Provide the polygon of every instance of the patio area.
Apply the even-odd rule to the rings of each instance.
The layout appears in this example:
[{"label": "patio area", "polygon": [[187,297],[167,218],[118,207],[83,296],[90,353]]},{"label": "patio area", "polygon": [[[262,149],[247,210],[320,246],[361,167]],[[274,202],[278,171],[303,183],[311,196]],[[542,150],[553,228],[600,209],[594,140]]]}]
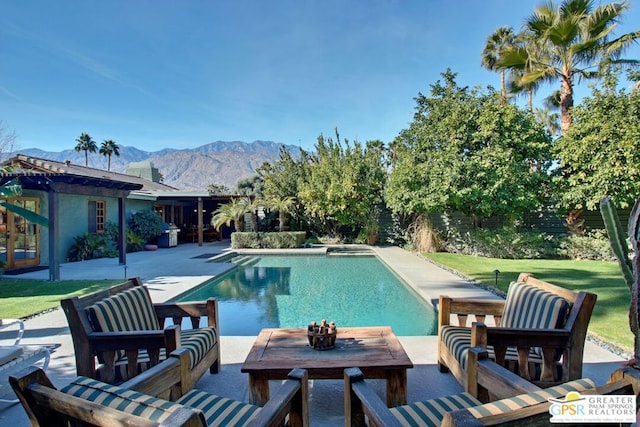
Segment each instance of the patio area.
[{"label": "patio area", "polygon": [[[139,275],[151,291],[152,299],[157,302],[165,301],[227,270],[224,264],[206,263],[208,258],[228,250],[228,241],[200,245],[194,244],[182,244],[176,247],[160,249],[156,251],[127,254],[127,266],[120,266],[117,259],[103,259],[63,264],[60,270],[62,279],[121,279]],[[374,247],[377,255],[411,286],[428,301],[436,301],[440,294],[481,298],[496,298],[494,295],[451,273],[415,255],[396,247]],[[452,375],[439,373],[436,361],[436,336],[400,337],[400,341],[415,366],[408,370],[408,401],[421,400],[459,392],[461,388]],[[58,346],[52,354],[47,372],[56,386],[62,386],[75,376],[75,364],[71,339],[64,313],[59,309],[25,321],[26,328],[22,344],[54,344]],[[247,375],[239,371],[256,337],[221,336],[222,370],[216,375],[204,374],[196,388],[247,402],[249,393]],[[343,424],[343,395],[342,382],[337,380],[312,380],[309,385],[312,426],[333,426]],[[589,341],[585,348],[584,376],[591,378],[598,384],[606,383],[610,373],[624,363],[624,359]],[[26,414],[19,404],[9,405],[0,403],[0,425],[29,426]],[[23,277],[48,279],[48,270],[25,273]],[[371,380],[381,397],[386,387],[383,380]],[[0,334],[0,344],[9,344],[12,334],[3,330]],[[0,387],[0,397],[14,397],[7,384]],[[271,382],[272,391],[278,382]]]}]

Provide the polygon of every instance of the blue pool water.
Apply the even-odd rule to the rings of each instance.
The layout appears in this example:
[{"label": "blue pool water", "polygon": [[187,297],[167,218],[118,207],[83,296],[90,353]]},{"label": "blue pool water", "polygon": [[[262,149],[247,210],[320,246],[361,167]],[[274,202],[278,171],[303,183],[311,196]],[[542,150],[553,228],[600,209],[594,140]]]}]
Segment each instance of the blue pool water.
[{"label": "blue pool water", "polygon": [[338,327],[371,326],[390,325],[398,336],[434,335],[437,329],[436,318],[433,307],[418,296],[402,282],[399,278],[374,256],[341,256],[331,255],[293,256],[269,256],[238,257],[233,260],[239,264],[237,268],[179,297],[177,301],[194,301],[214,297],[218,298],[219,308],[220,334],[227,336],[245,336],[256,335],[263,328],[305,327],[311,321],[335,321]]}]

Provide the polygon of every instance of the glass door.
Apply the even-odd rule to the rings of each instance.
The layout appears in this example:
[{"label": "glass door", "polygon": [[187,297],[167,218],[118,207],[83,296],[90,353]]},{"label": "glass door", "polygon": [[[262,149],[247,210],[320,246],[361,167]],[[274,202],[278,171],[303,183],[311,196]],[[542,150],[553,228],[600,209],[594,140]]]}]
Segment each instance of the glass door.
[{"label": "glass door", "polygon": [[[12,213],[2,207],[0,211],[0,259],[5,260],[7,268],[16,268],[37,265],[40,263],[39,236],[39,226],[18,215]],[[38,199],[20,198],[9,201],[13,204],[29,210],[39,214],[39,204]]]}]

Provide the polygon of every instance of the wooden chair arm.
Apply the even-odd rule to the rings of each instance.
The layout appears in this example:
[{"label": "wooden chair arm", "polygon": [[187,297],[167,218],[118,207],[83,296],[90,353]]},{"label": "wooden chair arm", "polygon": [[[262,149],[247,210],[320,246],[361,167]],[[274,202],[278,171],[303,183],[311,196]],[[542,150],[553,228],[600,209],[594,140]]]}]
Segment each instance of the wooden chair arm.
[{"label": "wooden chair arm", "polygon": [[365,419],[365,414],[368,420],[368,425],[372,427],[390,427],[401,426],[399,420],[395,418],[381,398],[366,384],[363,373],[358,367],[353,368],[348,368],[344,370],[344,386],[345,426],[360,427],[366,426]]},{"label": "wooden chair arm", "polygon": [[541,388],[523,378],[491,360],[488,356],[486,349],[481,347],[475,347],[470,349],[468,354],[467,391],[475,397],[484,402],[511,397],[516,395],[529,393],[535,391],[539,391]]},{"label": "wooden chair arm", "polygon": [[[112,408],[61,392],[57,391],[41,368],[31,367],[20,373],[21,377],[10,377],[11,386],[19,397],[30,419],[32,425],[36,426],[55,425],[67,425],[66,419],[78,420],[85,424],[97,426],[110,426],[127,424],[143,427],[156,427],[161,425],[160,423],[127,413],[127,419],[123,421],[123,413],[116,409]],[[168,418],[163,421],[162,425],[183,426],[205,426],[201,412],[190,408],[182,407],[170,414]]]},{"label": "wooden chair arm", "polygon": [[165,319],[172,318],[175,324],[180,324],[183,318],[190,318],[194,329],[199,327],[200,317],[207,316],[207,325],[210,327],[218,328],[218,306],[217,299],[213,298],[203,301],[185,302],[175,303],[155,303],[154,308],[161,325],[164,324]]},{"label": "wooden chair arm", "polygon": [[268,426],[285,425],[286,416],[289,415],[288,425],[293,427],[309,426],[308,390],[308,372],[303,369],[294,369],[288,374],[288,378],[276,393],[271,397],[258,414],[249,422],[248,426]]},{"label": "wooden chair arm", "polygon": [[450,319],[452,315],[457,316],[459,326],[466,326],[468,316],[475,316],[476,320],[484,323],[486,316],[493,316],[496,321],[495,323],[498,324],[503,312],[505,300],[488,300],[460,298],[456,299],[444,295],[439,296],[439,304],[438,308],[439,316],[439,326],[450,325]]},{"label": "wooden chair arm", "polygon": [[559,348],[566,352],[571,335],[570,331],[562,329],[530,329],[489,327],[479,322],[473,322],[471,332],[471,347],[480,347],[485,348],[489,345],[493,346],[494,354],[496,362],[501,365],[505,365],[507,347],[516,347],[518,363],[518,374],[528,380],[532,378],[529,368],[529,354],[531,347],[540,347],[542,351],[542,364],[539,382],[549,384],[557,380],[554,366]]},{"label": "wooden chair arm", "polygon": [[170,353],[166,360],[137,375],[120,385],[121,387],[134,390],[139,392],[172,401],[176,400],[189,391],[190,359],[189,351],[185,348],[180,348]]}]

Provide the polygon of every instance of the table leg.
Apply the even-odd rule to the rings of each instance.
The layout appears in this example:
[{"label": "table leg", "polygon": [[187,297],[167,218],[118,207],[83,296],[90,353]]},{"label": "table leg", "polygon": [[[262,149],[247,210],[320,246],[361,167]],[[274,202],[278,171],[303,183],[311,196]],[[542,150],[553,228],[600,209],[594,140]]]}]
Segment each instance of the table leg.
[{"label": "table leg", "polygon": [[260,406],[264,406],[269,399],[269,383],[267,375],[262,375],[258,373],[249,373],[249,399],[250,403],[256,405]]},{"label": "table leg", "polygon": [[389,370],[387,373],[387,388],[386,392],[387,398],[387,407],[393,407],[403,405],[407,403],[407,374],[406,369],[399,369],[395,370]]}]

